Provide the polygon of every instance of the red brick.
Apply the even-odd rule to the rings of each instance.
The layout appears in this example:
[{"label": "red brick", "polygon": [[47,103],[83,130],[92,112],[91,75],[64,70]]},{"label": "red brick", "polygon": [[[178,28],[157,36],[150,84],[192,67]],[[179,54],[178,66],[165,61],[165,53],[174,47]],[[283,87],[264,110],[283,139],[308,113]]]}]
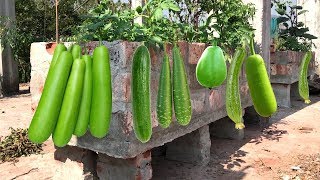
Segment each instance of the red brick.
[{"label": "red brick", "polygon": [[206,102],[208,101],[207,98],[206,93],[210,90],[203,89],[201,90],[191,91],[191,100],[193,112],[196,114],[200,114],[206,112]]},{"label": "red brick", "polygon": [[209,105],[211,112],[212,110],[214,111],[218,110],[224,107],[225,105],[225,86],[220,86],[219,88],[211,90],[209,96]]},{"label": "red brick", "polygon": [[131,67],[131,66],[133,55],[135,51],[141,43],[139,42],[133,42],[123,41],[122,44],[124,48],[125,54],[123,62],[123,67]]},{"label": "red brick", "polygon": [[189,64],[197,64],[199,59],[200,59],[201,56],[206,47],[206,44],[202,43],[190,43],[189,46],[189,54],[188,61],[189,59]]},{"label": "red brick", "polygon": [[113,101],[115,101],[130,102],[131,100],[131,87],[130,89],[131,83],[131,74],[127,73],[122,73],[124,74],[119,74],[114,78],[114,82],[112,82],[113,89],[112,87],[113,93]]},{"label": "red brick", "polygon": [[123,133],[127,135],[128,135],[132,132],[133,128],[133,117],[131,112],[130,111],[126,111],[124,114],[123,125],[122,130],[123,128]]},{"label": "red brick", "polygon": [[48,43],[44,46],[46,46],[46,51],[49,53],[47,54],[53,55],[55,48],[57,44],[58,43],[53,42],[52,43]]}]

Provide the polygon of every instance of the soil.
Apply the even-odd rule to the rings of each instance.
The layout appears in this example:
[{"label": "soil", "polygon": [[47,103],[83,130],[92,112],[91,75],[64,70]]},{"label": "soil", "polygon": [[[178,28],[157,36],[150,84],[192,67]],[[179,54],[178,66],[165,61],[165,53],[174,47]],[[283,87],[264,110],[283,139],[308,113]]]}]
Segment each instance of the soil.
[{"label": "soil", "polygon": [[[319,121],[320,113],[320,97],[316,95],[311,96],[312,104],[307,105],[300,101],[294,99],[292,103],[292,108],[279,108],[277,113],[270,120],[271,126],[262,129],[258,124],[250,124],[246,126],[245,133],[245,138],[242,140],[235,140],[219,139],[211,137],[212,144],[211,151],[211,160],[207,166],[200,166],[184,163],[166,160],[163,156],[154,157],[152,161],[153,173],[154,179],[199,179],[203,180],[208,179],[272,179],[320,179],[320,125]],[[69,168],[68,175],[80,180],[82,176],[77,176],[78,170],[75,166],[73,170],[72,158],[62,161],[55,160],[55,149],[50,139],[45,143],[44,152],[39,155],[32,155],[28,157],[21,157],[17,163],[0,163],[0,179],[58,179],[66,176],[64,169]],[[27,128],[32,118],[31,105],[31,98],[30,94],[22,94],[0,99],[0,136],[5,136],[9,134],[9,127],[20,128]]]}]

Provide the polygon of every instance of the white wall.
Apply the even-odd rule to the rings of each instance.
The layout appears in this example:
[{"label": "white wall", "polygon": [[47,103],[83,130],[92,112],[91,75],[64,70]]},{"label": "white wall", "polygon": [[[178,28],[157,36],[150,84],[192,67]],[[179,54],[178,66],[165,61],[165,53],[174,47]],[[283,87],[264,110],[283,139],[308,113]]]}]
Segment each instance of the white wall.
[{"label": "white wall", "polygon": [[[308,28],[309,26],[310,34],[314,35],[318,37],[318,39],[314,40],[315,45],[316,43],[317,48],[312,49],[316,52],[316,61],[318,66],[320,62],[320,16],[320,1],[318,0],[298,0],[298,5],[300,5],[304,7],[302,8],[308,10],[308,12],[303,15],[299,16],[298,22],[299,21],[303,21]],[[317,67],[316,71],[319,76],[320,74],[320,68],[319,66]]]}]

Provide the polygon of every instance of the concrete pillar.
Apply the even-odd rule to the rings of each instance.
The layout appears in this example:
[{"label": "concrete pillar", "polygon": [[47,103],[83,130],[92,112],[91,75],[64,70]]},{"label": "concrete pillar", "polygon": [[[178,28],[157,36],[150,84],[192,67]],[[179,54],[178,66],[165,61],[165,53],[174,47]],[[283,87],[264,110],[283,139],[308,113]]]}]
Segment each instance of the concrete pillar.
[{"label": "concrete pillar", "polygon": [[258,48],[260,52],[258,52],[264,59],[268,72],[270,72],[270,49],[271,39],[270,34],[271,14],[271,0],[243,0],[244,3],[252,3],[254,4],[256,9],[256,13],[254,18],[252,22],[253,28],[255,28],[255,41],[258,47],[256,48]]},{"label": "concrete pillar", "polygon": [[222,138],[231,139],[235,139],[240,140],[244,138],[244,129],[239,129],[241,130],[235,129],[235,124],[229,117],[225,117],[225,118],[220,119],[210,124],[210,134],[215,137]]},{"label": "concrete pillar", "polygon": [[148,151],[144,153],[137,156],[133,158],[127,159],[114,158],[101,153],[98,154],[97,167],[96,171],[99,178],[99,179],[104,180],[139,180],[148,180],[152,178],[151,157],[151,151]]},{"label": "concrete pillar", "polygon": [[260,128],[264,129],[265,128],[269,126],[271,122],[270,123],[270,118],[268,117],[263,117],[259,115],[258,115],[253,106],[249,107],[245,109],[245,113],[243,118],[246,125],[249,124],[259,124]]},{"label": "concrete pillar", "polygon": [[191,163],[201,165],[206,165],[209,163],[210,159],[210,154],[211,142],[209,130],[209,125],[206,125],[193,132],[176,139],[173,141],[167,144],[166,157],[166,159],[189,163]]},{"label": "concrete pillar", "polygon": [[291,97],[290,93],[291,91],[291,84],[281,84],[273,83],[272,85],[274,93],[275,93],[276,98],[278,106],[282,107],[286,107],[290,108],[291,106]]},{"label": "concrete pillar", "polygon": [[[8,45],[4,45],[2,53],[0,50],[0,95],[13,93],[19,91],[19,81],[18,64],[14,59],[12,54],[12,50]],[[1,0],[0,11],[0,16],[8,16],[13,22],[15,19],[15,1],[13,0]]]}]

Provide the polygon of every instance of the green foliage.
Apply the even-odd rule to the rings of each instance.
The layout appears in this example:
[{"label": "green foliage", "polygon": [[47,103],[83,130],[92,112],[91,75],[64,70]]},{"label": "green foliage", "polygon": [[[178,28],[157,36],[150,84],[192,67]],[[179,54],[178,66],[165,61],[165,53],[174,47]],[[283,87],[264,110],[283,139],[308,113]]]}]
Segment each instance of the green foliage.
[{"label": "green foliage", "polygon": [[[80,34],[85,35],[79,38],[86,40],[94,40],[101,39],[109,41],[117,40],[140,41],[149,41],[157,43],[162,42],[173,42],[179,40],[185,40],[189,42],[200,42],[209,43],[216,40],[224,49],[228,51],[242,44],[242,40],[244,36],[251,36],[253,31],[249,21],[254,15],[255,11],[253,4],[243,4],[241,0],[208,1],[186,0],[158,0],[148,1],[145,5],[134,10],[130,9],[130,4],[123,3],[119,2],[115,3],[110,0],[102,0],[98,6],[91,10],[87,16],[85,21],[79,29]],[[135,18],[143,17],[143,24],[138,24],[134,23]],[[214,33],[219,34],[219,37],[213,36]]]},{"label": "green foliage", "polygon": [[[137,41],[144,41],[155,44],[155,43],[160,44],[167,41],[172,42],[177,39],[178,35],[174,33],[178,28],[177,24],[173,24],[169,19],[163,16],[163,12],[168,10],[175,11],[180,10],[173,0],[160,0],[150,1],[144,6],[132,10],[130,4],[121,2],[114,2],[110,0],[102,0],[98,6],[89,11],[88,15],[84,16],[85,20],[81,26],[79,32],[84,36],[80,36],[80,39],[85,40],[96,40],[101,39],[108,41],[120,40]],[[138,18],[143,18],[143,23],[140,24],[133,21]]]},{"label": "green foliage", "polygon": [[[25,1],[23,0],[15,0],[16,16],[16,20],[11,28],[11,33],[13,38],[10,39],[10,44],[13,50],[14,55],[14,59],[18,62],[20,82],[26,82],[30,81],[30,74],[31,70],[30,59],[30,47],[32,42],[46,42],[55,41],[55,7],[52,1],[34,0]],[[79,15],[87,12],[96,2],[92,0],[59,0],[59,34],[61,40],[69,40],[76,28],[78,26],[82,23]]]},{"label": "green foliage", "polygon": [[[205,42],[207,43],[216,40],[218,44],[228,51],[237,47],[242,44],[242,40],[244,36],[251,36],[254,29],[252,27],[249,20],[252,19],[255,13],[255,9],[253,4],[245,4],[240,0],[206,1],[208,0],[175,0],[180,4],[185,4],[180,12],[171,14],[173,17],[183,23],[193,24],[195,31],[194,39],[191,41]],[[217,34],[217,36],[213,36],[213,34]]]},{"label": "green foliage", "polygon": [[[309,11],[303,9],[303,7],[301,6],[292,5],[289,1],[282,2],[277,0],[274,0],[273,3],[276,7],[276,11],[279,16],[276,21],[283,26],[279,30],[277,44],[278,48],[281,50],[303,51],[307,51],[311,50],[314,44],[312,41],[313,39],[317,39],[317,37],[308,33],[309,29],[303,22],[298,22],[298,17]],[[290,10],[287,12],[287,8]]]}]

